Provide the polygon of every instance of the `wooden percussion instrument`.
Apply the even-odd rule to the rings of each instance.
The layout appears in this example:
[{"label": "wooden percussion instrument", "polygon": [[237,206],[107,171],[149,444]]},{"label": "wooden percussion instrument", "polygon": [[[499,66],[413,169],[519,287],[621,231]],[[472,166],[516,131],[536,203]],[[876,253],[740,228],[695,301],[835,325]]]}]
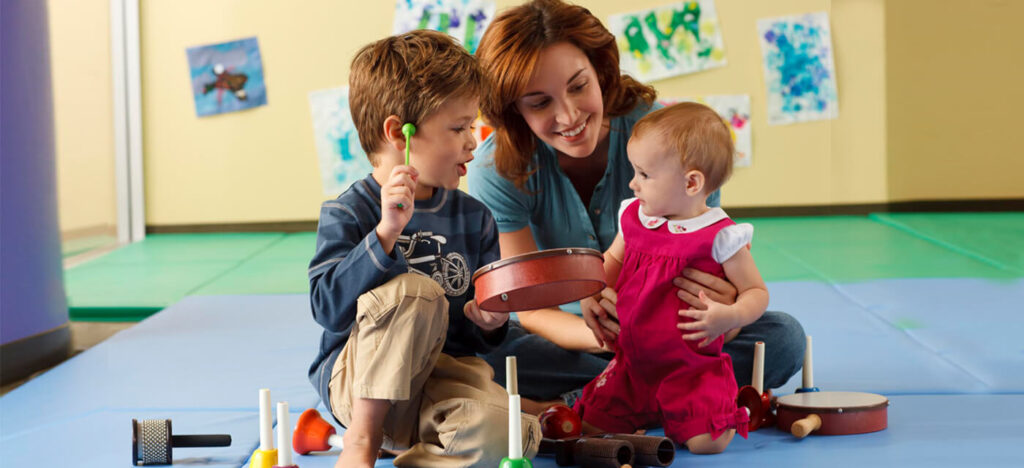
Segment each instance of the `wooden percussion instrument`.
[{"label": "wooden percussion instrument", "polygon": [[888,401],[884,396],[870,393],[852,392],[821,392],[813,383],[812,337],[808,335],[806,343],[802,387],[797,389],[795,394],[775,398],[777,424],[780,430],[789,432],[798,438],[802,438],[813,432],[824,435],[835,435],[856,434],[880,431],[887,428],[887,411]]},{"label": "wooden percussion instrument", "polygon": [[475,272],[472,279],[475,287],[475,297],[480,309],[492,312],[511,312],[537,309],[555,306],[579,300],[596,294],[605,288],[603,255],[594,249],[582,248],[560,248],[528,253],[507,258],[485,265]]},{"label": "wooden percussion instrument", "polygon": [[888,400],[884,396],[870,393],[852,392],[815,392],[797,393],[776,398],[776,411],[777,423],[780,430],[790,432],[798,438],[802,438],[811,433],[826,435],[838,435],[866,433],[879,431],[887,428],[887,412]]}]

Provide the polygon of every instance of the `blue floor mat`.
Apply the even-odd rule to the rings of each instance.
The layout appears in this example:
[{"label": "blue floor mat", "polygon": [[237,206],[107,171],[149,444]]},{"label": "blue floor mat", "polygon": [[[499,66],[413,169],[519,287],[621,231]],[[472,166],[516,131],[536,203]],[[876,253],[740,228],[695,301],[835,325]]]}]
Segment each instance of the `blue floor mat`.
[{"label": "blue floor mat", "polygon": [[[738,439],[720,456],[693,456],[680,450],[675,466],[732,466],[755,463],[762,466],[836,465],[1023,466],[1024,458],[1012,449],[1024,433],[1024,379],[1019,312],[1024,282],[988,280],[900,279],[838,284],[815,282],[770,283],[771,309],[786,311],[798,318],[814,338],[816,385],[825,390],[858,390],[886,394],[891,400],[888,430],[879,433],[853,436],[813,436],[800,441],[771,428],[758,431],[747,440]],[[0,444],[4,465],[94,467],[129,466],[131,418],[172,418],[176,433],[229,433],[235,440],[231,447],[176,450],[176,466],[243,466],[258,442],[257,389],[270,387],[274,401],[288,400],[295,414],[319,401],[306,377],[307,367],[315,354],[320,336],[305,295],[261,296],[191,296],[29,382],[0,398]],[[333,466],[337,453],[299,457],[296,462],[303,467]],[[787,394],[799,384],[799,374],[775,393]],[[555,466],[552,460],[539,458],[535,467]],[[391,466],[391,460],[381,460],[377,466]]]}]

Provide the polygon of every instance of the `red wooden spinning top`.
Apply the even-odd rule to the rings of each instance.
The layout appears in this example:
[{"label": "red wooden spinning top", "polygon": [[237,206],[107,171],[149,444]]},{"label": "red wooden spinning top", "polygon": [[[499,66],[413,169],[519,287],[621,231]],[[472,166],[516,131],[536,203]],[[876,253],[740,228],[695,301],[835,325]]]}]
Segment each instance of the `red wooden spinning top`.
[{"label": "red wooden spinning top", "polygon": [[753,370],[751,384],[740,388],[738,396],[738,407],[748,409],[750,419],[748,425],[748,431],[755,431],[761,427],[775,425],[775,415],[771,412],[772,396],[771,391],[763,389],[764,351],[764,342],[755,342]]}]

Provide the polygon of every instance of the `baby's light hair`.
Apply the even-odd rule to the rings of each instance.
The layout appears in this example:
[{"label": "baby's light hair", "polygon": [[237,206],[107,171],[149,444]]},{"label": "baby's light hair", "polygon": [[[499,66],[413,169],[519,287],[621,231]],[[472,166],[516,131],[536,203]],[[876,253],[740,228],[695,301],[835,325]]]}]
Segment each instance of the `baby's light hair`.
[{"label": "baby's light hair", "polygon": [[720,188],[732,173],[734,147],[729,127],[715,111],[702,104],[691,102],[683,102],[666,107],[646,115],[634,125],[632,136],[637,138],[652,132],[658,132],[680,156],[683,168],[687,170],[696,169],[705,175],[705,192],[710,193]]}]

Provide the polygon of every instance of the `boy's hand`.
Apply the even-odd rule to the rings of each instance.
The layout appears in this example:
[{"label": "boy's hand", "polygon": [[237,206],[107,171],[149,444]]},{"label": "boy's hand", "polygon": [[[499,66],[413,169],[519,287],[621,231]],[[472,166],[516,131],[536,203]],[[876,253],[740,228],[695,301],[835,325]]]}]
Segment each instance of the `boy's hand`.
[{"label": "boy's hand", "polygon": [[474,299],[466,303],[464,307],[464,315],[486,332],[492,331],[502,326],[509,319],[509,314],[505,313],[495,313],[481,310]]},{"label": "boy's hand", "polygon": [[397,238],[408,223],[414,213],[414,196],[417,185],[418,171],[411,166],[399,165],[393,169],[388,180],[381,188],[381,220],[377,228],[379,235]]},{"label": "boy's hand", "polygon": [[599,346],[608,350],[617,338],[620,330],[616,309],[617,293],[611,288],[605,288],[599,296],[585,298],[580,301],[584,321],[594,334]]},{"label": "boy's hand", "polygon": [[[704,306],[703,310],[695,308],[685,309],[677,311],[679,316],[693,318],[693,322],[676,324],[678,328],[684,332],[682,336],[684,340],[694,340],[703,339],[698,347],[707,346],[721,335],[739,326],[733,308],[708,298],[704,291],[699,291],[698,298]],[[692,330],[694,333],[685,333]]]}]

